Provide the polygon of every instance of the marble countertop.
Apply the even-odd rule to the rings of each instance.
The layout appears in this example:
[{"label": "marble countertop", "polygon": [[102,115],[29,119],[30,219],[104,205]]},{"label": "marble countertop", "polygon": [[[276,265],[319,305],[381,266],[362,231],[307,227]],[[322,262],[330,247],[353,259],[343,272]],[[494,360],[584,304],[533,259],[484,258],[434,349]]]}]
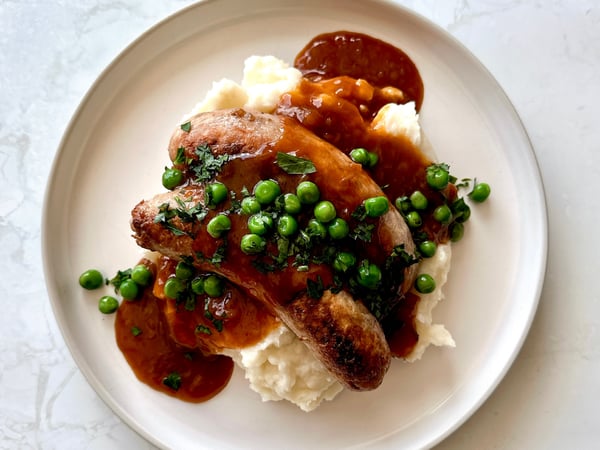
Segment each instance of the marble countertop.
[{"label": "marble countertop", "polygon": [[[402,0],[398,1],[437,23],[469,48],[499,81],[518,111],[532,140],[545,184],[549,217],[549,246],[547,274],[539,308],[528,337],[516,361],[494,393],[468,421],[437,447],[441,449],[529,449],[598,448],[600,441],[600,416],[596,408],[600,399],[600,296],[590,283],[598,274],[596,251],[600,251],[600,235],[594,225],[600,209],[600,101],[600,4],[595,0],[450,0],[443,2],[427,0]],[[189,0],[0,0],[0,251],[0,285],[2,289],[0,324],[0,449],[25,448],[116,448],[145,449],[154,447],[124,424],[92,390],[72,359],[56,323],[45,288],[40,248],[40,225],[45,187],[50,167],[63,132],[83,95],[106,65],[141,32],[169,14],[193,2]]]}]

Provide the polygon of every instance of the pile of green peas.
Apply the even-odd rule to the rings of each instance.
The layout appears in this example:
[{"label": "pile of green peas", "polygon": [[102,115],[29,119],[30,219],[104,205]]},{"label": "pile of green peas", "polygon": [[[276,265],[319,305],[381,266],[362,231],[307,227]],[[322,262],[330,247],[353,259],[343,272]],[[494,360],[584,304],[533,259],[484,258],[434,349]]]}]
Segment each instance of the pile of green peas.
[{"label": "pile of green peas", "polygon": [[[186,262],[181,261],[176,266],[174,275],[168,278],[164,286],[165,295],[172,299],[179,299],[181,295],[191,292],[197,295],[205,294],[211,297],[219,297],[223,295],[225,288],[224,279],[214,274],[197,274],[195,268]],[[136,301],[142,289],[150,285],[153,279],[152,271],[144,264],[139,264],[129,270],[123,271],[118,284],[116,288],[125,301]],[[95,290],[108,283],[99,270],[95,269],[90,269],[83,272],[79,278],[79,285],[88,290]],[[99,299],[98,308],[104,314],[114,313],[119,307],[119,301],[113,295],[104,295]]]},{"label": "pile of green peas", "polygon": [[[298,184],[294,193],[287,193],[283,194],[279,185],[276,180],[260,180],[254,187],[251,195],[244,198],[241,203],[241,211],[249,216],[247,223],[249,233],[242,238],[241,249],[245,254],[256,254],[262,252],[266,245],[266,236],[272,231],[277,231],[278,235],[288,238],[294,236],[299,230],[298,215],[305,208],[312,208],[312,216],[309,220],[305,230],[308,235],[323,238],[329,237],[334,240],[340,240],[348,236],[350,229],[347,221],[338,216],[335,205],[331,201],[322,199],[319,188],[313,181],[303,181]],[[377,217],[387,212],[388,204],[386,197],[376,197],[365,200],[365,207],[370,217]],[[278,212],[275,216],[270,212],[274,210]]]},{"label": "pile of green peas", "polygon": [[[283,193],[277,181],[270,179],[256,182],[251,194],[241,200],[241,211],[248,216],[247,227],[249,232],[242,236],[239,248],[247,255],[258,255],[265,251],[269,237],[274,233],[283,238],[291,238],[300,231],[298,216],[304,208],[311,207],[313,214],[303,231],[309,236],[323,239],[342,240],[350,234],[350,228],[345,219],[338,217],[335,206],[332,202],[322,199],[318,186],[310,181],[302,181],[296,188],[295,193]],[[464,223],[470,218],[470,208],[461,198],[449,205],[445,203],[432,209],[429,200],[423,192],[416,190],[408,196],[398,197],[395,203],[413,234],[423,225],[423,214],[430,213],[434,220],[448,227],[450,241],[457,242],[464,236]],[[338,252],[333,262],[334,271],[345,273],[356,266],[358,283],[365,288],[375,289],[382,277],[380,268],[366,260],[357,265],[356,257],[351,252]],[[428,186],[437,191],[443,191],[453,180],[446,164],[433,164],[426,169],[426,181]],[[213,238],[220,238],[231,229],[231,221],[226,213],[219,213],[208,222],[207,231]],[[207,205],[213,209],[228,198],[228,188],[220,181],[207,185]],[[385,196],[368,198],[363,204],[367,217],[378,217],[388,212],[389,202]],[[373,168],[379,160],[377,155],[363,148],[355,148],[350,153],[351,159],[366,168]],[[166,281],[165,293],[168,297],[175,298],[185,290],[186,281],[177,275]],[[485,201],[492,191],[487,183],[476,183],[467,197],[478,203]],[[435,290],[435,281],[429,274],[420,274],[415,281],[415,289],[421,293],[429,293]],[[182,182],[183,176],[177,169],[165,169],[162,184],[170,190]],[[418,239],[417,246],[419,253],[426,258],[434,256],[438,245],[431,239]],[[196,280],[196,289],[190,284],[192,291],[212,295],[200,286],[200,281]],[[217,297],[218,290],[212,293]]]},{"label": "pile of green peas", "polygon": [[[137,299],[141,290],[152,282],[153,276],[151,271],[145,264],[139,264],[130,270],[121,273],[125,275],[119,281],[118,286],[114,286],[125,300],[132,301]],[[95,290],[99,288],[104,284],[108,284],[108,280],[105,279],[100,271],[96,269],[90,269],[85,271],[80,275],[79,280],[80,286],[88,290]],[[119,306],[119,301],[114,296],[106,295],[100,298],[98,304],[99,311],[105,314],[110,314],[115,312]]]},{"label": "pile of green peas", "polygon": [[[322,200],[320,191],[317,185],[311,181],[303,181],[298,184],[294,193],[287,193],[283,194],[277,180],[260,180],[255,184],[251,196],[246,197],[242,200],[241,207],[243,213],[248,215],[247,226],[249,232],[242,237],[240,247],[243,252],[249,255],[261,254],[266,248],[268,236],[273,232],[284,238],[291,238],[299,232],[298,216],[304,208],[313,208],[313,217],[309,220],[305,231],[310,236],[315,236],[323,239],[328,236],[336,241],[345,238],[350,232],[348,223],[338,215],[333,203],[327,200]],[[271,214],[275,210],[277,214]]]},{"label": "pile of green peas", "polygon": [[[241,212],[248,215],[247,226],[249,232],[242,237],[240,247],[245,254],[256,255],[264,252],[269,238],[273,235],[289,239],[301,232],[312,238],[324,240],[340,241],[349,236],[351,230],[347,221],[339,216],[335,206],[330,200],[322,199],[320,189],[314,182],[306,180],[299,183],[294,192],[282,193],[281,188],[275,180],[261,180],[255,184],[251,194],[241,201]],[[362,286],[374,290],[382,279],[381,268],[364,260],[357,269],[357,281]],[[389,211],[389,202],[385,195],[366,199],[363,204],[367,217],[375,218],[383,215]],[[358,267],[356,255],[347,251],[338,251],[333,260],[332,266],[335,271],[341,273],[349,273],[350,269]],[[312,215],[308,219],[304,229],[300,230],[298,215],[304,210],[312,210]],[[278,214],[271,214],[274,210]]]},{"label": "pile of green peas", "polygon": [[[429,199],[420,191],[416,190],[408,196],[399,197],[395,201],[396,208],[400,211],[413,234],[422,226],[423,222],[422,214],[429,210],[433,219],[443,225],[448,226],[450,242],[459,242],[464,235],[464,223],[470,218],[471,212],[470,208],[465,202],[463,198],[459,198],[449,205],[445,203],[435,207],[431,212]],[[426,181],[428,186],[437,191],[443,191],[453,179],[449,172],[448,166],[444,164],[433,164],[426,169]],[[478,203],[484,202],[490,196],[491,188],[487,183],[479,183],[475,181],[472,191],[467,195],[470,199]],[[420,274],[415,281],[415,289],[420,293],[432,293],[435,289],[435,280],[428,274]],[[416,240],[419,253],[426,258],[434,257],[438,245],[429,238]]]},{"label": "pile of green peas", "polygon": [[[429,200],[421,191],[417,190],[407,196],[398,197],[395,201],[395,206],[402,214],[409,228],[414,231],[420,228],[423,223],[423,214],[430,213],[434,220],[448,227],[450,241],[455,242],[461,240],[464,234],[464,224],[469,218],[471,214],[470,208],[461,197],[449,205],[445,203],[438,206],[431,210]],[[447,166],[443,164],[433,164],[426,169],[426,181],[429,187],[437,191],[441,191],[445,189],[452,179]],[[487,199],[491,191],[489,184],[476,182],[472,191],[468,195],[473,201],[481,203]],[[418,245],[421,256],[430,257],[435,254],[436,244],[429,240],[421,240]]]},{"label": "pile of green peas", "polygon": [[198,274],[192,265],[184,261],[180,261],[176,266],[174,275],[167,279],[164,286],[164,292],[166,297],[177,300],[186,294],[192,293],[196,295],[201,295],[205,294],[211,297],[219,297],[223,295],[225,288],[225,283],[222,277],[215,274]]},{"label": "pile of green peas", "polygon": [[374,167],[378,161],[378,155],[363,148],[356,148],[351,150],[349,154],[350,158],[355,162],[362,165],[363,167],[370,168]]}]

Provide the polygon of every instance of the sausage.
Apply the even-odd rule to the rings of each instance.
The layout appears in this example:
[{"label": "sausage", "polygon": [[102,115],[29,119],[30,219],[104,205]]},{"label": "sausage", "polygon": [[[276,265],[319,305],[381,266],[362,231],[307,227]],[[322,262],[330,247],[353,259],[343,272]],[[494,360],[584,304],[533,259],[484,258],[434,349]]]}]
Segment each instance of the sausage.
[{"label": "sausage", "polygon": [[[239,248],[240,237],[246,233],[245,222],[247,218],[239,214],[230,214],[232,225],[230,232],[222,239],[210,238],[201,224],[173,217],[171,225],[181,230],[176,234],[155,219],[162,205],[195,204],[204,200],[205,183],[195,183],[189,164],[179,164],[191,181],[177,189],[139,203],[132,211],[132,230],[139,245],[174,258],[193,258],[197,267],[219,273],[244,290],[246,294],[262,302],[294,332],[341,383],[352,390],[370,390],[380,385],[390,365],[391,353],[380,324],[360,300],[353,298],[349,292],[328,289],[333,279],[332,270],[325,264],[311,264],[306,271],[298,271],[292,264],[271,272],[260,271],[253,267],[253,257],[245,254]],[[183,151],[187,162],[196,159],[198,146],[207,145],[214,156],[228,155],[229,159],[216,177],[235,193],[250,187],[259,179],[276,178],[284,192],[292,191],[300,180],[309,179],[319,186],[322,198],[334,200],[339,215],[347,219],[363,199],[384,194],[363,169],[334,147],[317,137],[289,118],[235,109],[199,114],[190,120],[191,129],[187,131],[177,128],[169,142],[169,155],[175,162]],[[371,260],[379,260],[401,243],[409,254],[414,252],[414,244],[405,223],[397,211],[392,208],[378,220],[373,243],[363,249]],[[285,152],[311,160],[317,171],[308,175],[288,175],[275,164],[277,152]],[[395,295],[399,297],[410,288],[414,275],[414,266],[410,266],[397,276],[402,280]],[[305,289],[309,280],[322,282],[325,287],[319,299]],[[217,263],[206,257],[226,243],[225,258]],[[207,220],[219,211],[210,211]]]}]

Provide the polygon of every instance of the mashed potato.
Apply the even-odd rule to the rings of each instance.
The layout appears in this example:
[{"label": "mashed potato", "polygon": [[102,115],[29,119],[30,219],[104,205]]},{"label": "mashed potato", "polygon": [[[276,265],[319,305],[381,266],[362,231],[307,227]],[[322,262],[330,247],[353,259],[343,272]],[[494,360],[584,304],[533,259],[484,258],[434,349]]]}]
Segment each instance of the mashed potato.
[{"label": "mashed potato", "polygon": [[[343,390],[342,386],[313,355],[311,351],[285,326],[281,325],[256,345],[242,349],[232,349],[225,351],[245,373],[251,388],[259,394],[263,401],[289,400],[305,411],[315,410],[323,400],[331,400]],[[294,89],[301,78],[301,73],[283,61],[271,56],[252,56],[246,60],[241,84],[225,79],[215,82],[202,101],[197,104],[186,118],[197,113],[219,109],[239,107],[267,112],[273,111],[283,93]],[[422,262],[418,271],[431,274],[436,281],[436,289],[430,294],[420,294],[421,300],[417,307],[416,324],[419,340],[415,348],[406,360],[411,362],[421,358],[428,345],[443,346],[454,346],[454,340],[442,324],[432,324],[432,310],[443,298],[442,288],[446,281],[450,266],[451,253],[450,244],[439,246],[434,256]],[[416,146],[421,145],[422,137],[415,106],[412,102],[404,105],[390,104],[383,107],[372,122],[372,127],[397,136],[407,136]]]}]

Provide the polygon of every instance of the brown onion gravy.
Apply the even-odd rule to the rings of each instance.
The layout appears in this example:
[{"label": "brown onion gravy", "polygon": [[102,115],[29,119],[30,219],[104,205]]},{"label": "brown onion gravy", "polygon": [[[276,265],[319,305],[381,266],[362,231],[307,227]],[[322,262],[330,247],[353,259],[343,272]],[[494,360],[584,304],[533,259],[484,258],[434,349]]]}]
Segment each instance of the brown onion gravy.
[{"label": "brown onion gravy", "polygon": [[[425,183],[425,169],[431,162],[407,140],[374,132],[369,126],[378,109],[386,103],[414,101],[418,110],[423,102],[423,84],[416,66],[404,52],[382,41],[363,34],[342,31],[320,35],[309,42],[295,59],[295,66],[305,75],[297,89],[282,96],[275,113],[296,119],[305,127],[346,153],[357,147],[364,147],[379,156],[379,162],[370,175],[384,190],[390,201],[419,189],[436,205],[443,202],[442,193],[432,191]],[[210,399],[225,387],[234,368],[229,357],[215,355],[220,349],[244,347],[257,342],[280,323],[267,308],[250,300],[233,286],[229,286],[224,296],[218,299],[199,298],[192,312],[164,296],[163,284],[175,272],[175,262],[163,256],[156,265],[150,263],[156,276],[153,288],[146,289],[138,301],[123,301],[118,311],[115,324],[117,343],[138,378],[153,388],[186,401],[198,402]],[[383,325],[393,354],[398,357],[409,355],[419,338],[414,327],[414,309],[419,297],[409,293]],[[438,242],[448,241],[447,229],[432,221],[425,224],[425,231]],[[206,319],[205,308],[224,320],[223,330],[219,331]],[[176,390],[164,384],[164,380],[172,372],[181,376],[181,386]],[[216,249],[206,248],[215,240],[195,243],[208,254]],[[210,328],[211,334],[197,333],[197,324]],[[443,195],[452,199],[457,194],[451,186]],[[281,289],[290,289],[298,282],[290,280]],[[225,170],[239,170],[235,163]],[[131,331],[135,327],[142,332],[136,335]],[[245,184],[240,179],[238,188]]]}]

